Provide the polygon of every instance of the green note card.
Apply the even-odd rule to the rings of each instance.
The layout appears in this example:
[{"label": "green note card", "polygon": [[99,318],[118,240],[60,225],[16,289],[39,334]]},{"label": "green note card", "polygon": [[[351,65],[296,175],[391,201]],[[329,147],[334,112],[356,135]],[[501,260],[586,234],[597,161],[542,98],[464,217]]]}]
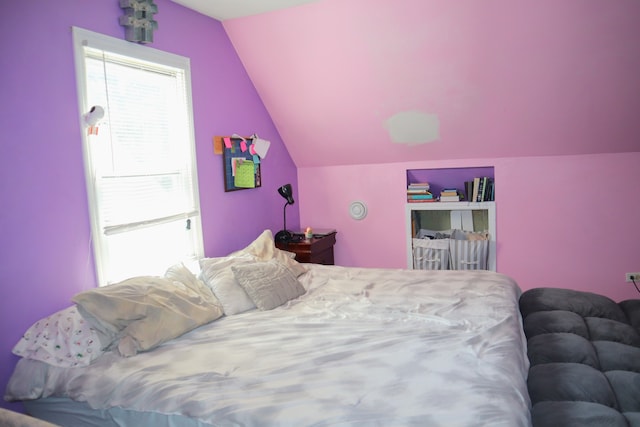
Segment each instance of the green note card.
[{"label": "green note card", "polygon": [[245,160],[237,163],[236,166],[234,182],[235,187],[242,188],[255,188],[255,172],[254,165],[253,161],[249,160]]}]

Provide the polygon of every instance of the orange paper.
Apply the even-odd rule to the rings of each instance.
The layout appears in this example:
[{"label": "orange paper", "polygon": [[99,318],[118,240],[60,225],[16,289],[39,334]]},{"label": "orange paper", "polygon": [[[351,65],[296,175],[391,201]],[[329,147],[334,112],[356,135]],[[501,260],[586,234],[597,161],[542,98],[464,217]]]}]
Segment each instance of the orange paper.
[{"label": "orange paper", "polygon": [[223,154],[223,144],[222,137],[218,136],[213,137],[214,154]]}]

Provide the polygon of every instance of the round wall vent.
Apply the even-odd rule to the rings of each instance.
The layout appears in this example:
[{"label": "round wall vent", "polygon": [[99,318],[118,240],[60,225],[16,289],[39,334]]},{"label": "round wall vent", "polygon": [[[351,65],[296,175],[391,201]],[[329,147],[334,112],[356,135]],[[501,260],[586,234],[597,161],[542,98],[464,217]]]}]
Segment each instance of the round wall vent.
[{"label": "round wall vent", "polygon": [[353,201],[350,205],[349,209],[349,213],[352,218],[356,220],[361,220],[365,218],[367,214],[367,208],[363,201]]}]

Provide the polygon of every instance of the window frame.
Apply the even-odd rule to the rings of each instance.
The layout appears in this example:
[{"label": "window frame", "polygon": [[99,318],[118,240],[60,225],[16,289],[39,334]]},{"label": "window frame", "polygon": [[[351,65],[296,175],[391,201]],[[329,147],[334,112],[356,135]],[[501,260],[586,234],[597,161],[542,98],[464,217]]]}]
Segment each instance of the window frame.
[{"label": "window frame", "polygon": [[[189,58],[148,47],[139,45],[77,27],[72,27],[73,42],[79,114],[79,126],[82,137],[82,145],[89,213],[91,224],[92,243],[97,282],[100,287],[117,280],[111,280],[108,276],[104,258],[106,243],[102,237],[110,233],[109,227],[101,228],[98,205],[98,196],[95,184],[95,166],[92,161],[89,145],[91,139],[88,134],[83,115],[92,107],[88,105],[87,82],[84,47],[87,46],[140,60],[175,68],[182,69],[184,74],[187,122],[191,164],[190,170],[193,195],[194,216],[189,216],[191,229],[193,233],[194,254],[197,259],[204,257],[204,248],[198,184],[196,149],[193,116],[190,62]],[[175,260],[179,262],[185,260]]]}]

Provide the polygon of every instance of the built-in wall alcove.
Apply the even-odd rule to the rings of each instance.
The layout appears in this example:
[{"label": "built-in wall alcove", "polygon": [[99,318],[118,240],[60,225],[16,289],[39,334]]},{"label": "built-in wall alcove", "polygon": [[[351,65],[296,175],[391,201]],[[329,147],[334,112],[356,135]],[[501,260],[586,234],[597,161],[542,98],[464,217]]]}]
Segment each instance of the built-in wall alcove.
[{"label": "built-in wall alcove", "polygon": [[[497,239],[494,167],[470,167],[466,168],[419,169],[407,170],[407,188],[412,184],[428,184],[432,198],[416,199],[407,199],[406,212],[407,266],[412,269],[484,269],[496,271],[496,243]],[[439,201],[439,196],[443,190],[457,190],[460,195],[460,201]],[[465,236],[476,239],[480,235],[486,236],[486,241],[478,243],[474,240],[467,243],[458,241]],[[492,183],[489,197],[477,197],[483,192],[481,183],[485,184]]]}]

